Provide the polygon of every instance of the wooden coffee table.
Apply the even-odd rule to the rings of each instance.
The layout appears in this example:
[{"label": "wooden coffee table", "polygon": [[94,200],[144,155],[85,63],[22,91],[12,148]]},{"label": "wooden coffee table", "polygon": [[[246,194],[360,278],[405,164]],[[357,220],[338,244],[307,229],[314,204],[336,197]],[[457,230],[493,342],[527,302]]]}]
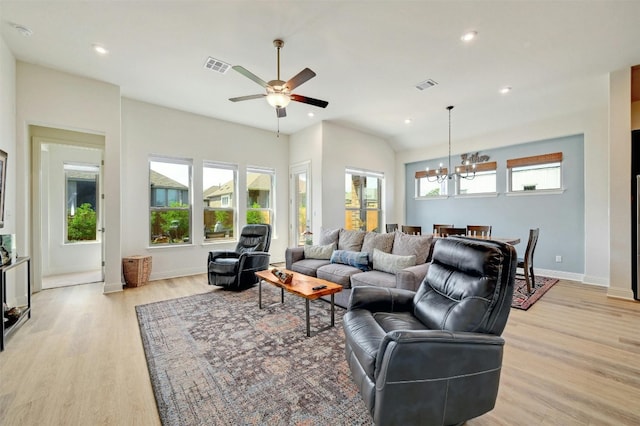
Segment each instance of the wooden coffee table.
[{"label": "wooden coffee table", "polygon": [[[306,315],[306,333],[307,337],[311,337],[310,326],[310,314],[309,312],[310,300],[314,300],[326,295],[330,295],[331,312],[331,322],[329,326],[319,329],[316,333],[335,326],[335,315],[334,294],[338,292],[342,291],[342,286],[331,282],[284,269],[278,268],[280,270],[293,275],[292,281],[287,284],[280,282],[276,276],[269,270],[254,272],[258,278],[259,288],[259,308],[262,309],[262,282],[264,281],[273,285],[281,288],[281,303],[284,303],[284,291],[292,293],[305,299]],[[313,287],[323,286],[327,287],[319,290],[313,290]]]}]

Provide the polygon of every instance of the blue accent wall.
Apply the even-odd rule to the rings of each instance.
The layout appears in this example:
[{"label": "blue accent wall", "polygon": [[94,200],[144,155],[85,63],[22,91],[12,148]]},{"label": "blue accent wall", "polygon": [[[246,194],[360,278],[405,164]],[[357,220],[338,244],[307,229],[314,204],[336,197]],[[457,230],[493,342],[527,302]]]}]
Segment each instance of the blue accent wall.
[{"label": "blue accent wall", "polygon": [[[447,163],[447,157],[406,164],[406,225],[421,225],[424,233],[431,233],[434,223],[451,223],[458,227],[469,225],[492,225],[492,236],[520,237],[521,243],[515,246],[519,256],[524,256],[530,228],[540,228],[540,234],[534,257],[534,268],[584,274],[585,235],[584,206],[584,138],[582,134],[480,151],[480,155],[488,155],[491,161],[497,161],[497,196],[483,197],[460,197],[450,196],[445,199],[415,200],[415,172],[429,167],[436,168],[440,162]],[[516,158],[545,154],[563,152],[562,177],[564,192],[560,194],[505,196],[507,185],[506,160]],[[460,155],[452,155],[452,166],[460,163]],[[450,180],[448,190],[451,195],[455,190],[454,182]],[[562,256],[562,262],[556,262],[556,256]]]}]

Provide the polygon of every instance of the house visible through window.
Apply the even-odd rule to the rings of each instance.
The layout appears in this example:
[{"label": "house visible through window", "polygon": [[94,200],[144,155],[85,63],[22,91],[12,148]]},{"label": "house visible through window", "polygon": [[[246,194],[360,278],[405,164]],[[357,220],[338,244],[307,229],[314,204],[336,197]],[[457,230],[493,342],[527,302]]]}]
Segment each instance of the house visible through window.
[{"label": "house visible through window", "polygon": [[382,213],[382,196],[383,174],[374,172],[359,170],[347,169],[345,173],[345,229],[350,230],[363,230],[380,232]]},{"label": "house visible through window", "polygon": [[246,224],[256,224],[263,223],[273,225],[275,211],[273,207],[274,203],[275,170],[265,168],[247,167],[247,201]]},{"label": "house visible through window", "polygon": [[558,190],[562,188],[561,170],[562,164],[562,152],[557,153],[513,159],[507,161],[509,187],[507,191],[511,192],[551,190]]},{"label": "house visible through window", "polygon": [[191,240],[191,204],[190,200],[191,182],[191,161],[188,160],[155,157],[150,159],[149,164],[150,208],[150,245],[169,244],[188,244]]},{"label": "house visible through window", "polygon": [[232,164],[209,162],[205,161],[203,165],[203,191],[204,225],[205,240],[208,241],[231,239],[235,238],[237,200],[236,201],[237,187],[237,166]]}]

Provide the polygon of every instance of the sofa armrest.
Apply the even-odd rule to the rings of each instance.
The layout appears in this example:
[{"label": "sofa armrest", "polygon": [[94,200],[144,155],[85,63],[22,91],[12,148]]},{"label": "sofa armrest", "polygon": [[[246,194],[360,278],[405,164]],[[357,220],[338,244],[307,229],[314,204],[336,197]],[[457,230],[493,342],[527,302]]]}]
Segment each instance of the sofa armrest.
[{"label": "sofa armrest", "polygon": [[411,267],[401,270],[396,273],[396,288],[404,289],[412,291],[416,291],[424,279],[430,266],[430,262]]},{"label": "sofa armrest", "polygon": [[291,269],[292,264],[300,260],[304,259],[304,247],[292,247],[290,248],[286,248],[285,255],[286,269]]},{"label": "sofa armrest", "polygon": [[393,312],[412,311],[413,307],[413,299],[415,292],[402,289],[389,288],[369,286],[358,286],[352,288],[348,310],[363,309],[373,312],[381,311],[386,312]]}]

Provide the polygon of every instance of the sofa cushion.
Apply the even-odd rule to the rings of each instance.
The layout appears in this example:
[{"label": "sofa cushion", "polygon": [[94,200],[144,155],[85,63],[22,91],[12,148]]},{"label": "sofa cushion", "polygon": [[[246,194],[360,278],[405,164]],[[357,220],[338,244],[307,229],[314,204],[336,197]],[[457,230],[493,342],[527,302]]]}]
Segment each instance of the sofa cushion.
[{"label": "sofa cushion", "polygon": [[339,234],[338,249],[341,250],[357,251],[361,251],[362,246],[365,234],[365,231],[355,230],[347,230],[340,228]]},{"label": "sofa cushion", "polygon": [[397,230],[394,234],[394,240],[391,254],[404,256],[415,255],[416,260],[416,264],[424,264],[428,259],[430,254],[433,237],[432,235],[411,235],[405,234]]},{"label": "sofa cushion", "polygon": [[302,259],[292,264],[290,270],[294,271],[308,276],[317,277],[317,269],[323,266],[330,264],[330,260],[314,259]]},{"label": "sofa cushion", "polygon": [[391,253],[394,241],[395,235],[392,233],[388,233],[382,234],[374,232],[367,232],[364,238],[362,247],[362,251],[369,253],[370,262],[372,260],[373,250],[374,248],[386,253]]},{"label": "sofa cushion", "polygon": [[338,242],[340,229],[339,228],[333,229],[329,229],[321,228],[319,243],[319,245],[325,245],[335,243],[337,247]]},{"label": "sofa cushion", "polygon": [[317,259],[330,260],[333,252],[336,247],[335,242],[330,244],[322,245],[304,245],[304,255],[306,259]]},{"label": "sofa cushion", "polygon": [[398,271],[408,267],[415,266],[416,262],[416,255],[403,256],[386,253],[374,248],[373,259],[373,269],[394,274]]},{"label": "sofa cushion", "polygon": [[351,276],[351,287],[364,286],[373,286],[380,287],[393,288],[397,287],[397,283],[396,276],[392,274],[385,272],[373,270],[372,271],[362,272],[355,274]]},{"label": "sofa cushion", "polygon": [[329,281],[339,284],[346,288],[351,288],[350,279],[352,275],[363,272],[359,269],[352,266],[335,263],[331,263],[317,268],[317,278],[323,279]]},{"label": "sofa cushion", "polygon": [[363,271],[369,271],[369,258],[368,253],[364,252],[359,252],[343,250],[335,250],[332,254],[330,259],[331,263],[336,263],[348,265],[353,266]]}]

